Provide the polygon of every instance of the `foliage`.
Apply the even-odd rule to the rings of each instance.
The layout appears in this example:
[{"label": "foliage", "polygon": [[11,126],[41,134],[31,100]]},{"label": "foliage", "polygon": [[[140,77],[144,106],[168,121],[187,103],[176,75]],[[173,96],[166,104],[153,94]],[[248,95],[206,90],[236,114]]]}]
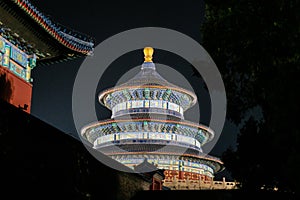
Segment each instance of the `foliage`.
[{"label": "foliage", "polygon": [[[299,175],[298,171],[300,160],[295,149],[299,143],[299,131],[297,120],[300,99],[299,90],[300,82],[299,78],[300,67],[299,63],[300,53],[299,37],[300,29],[300,21],[299,16],[300,4],[297,0],[286,1],[282,0],[264,1],[248,1],[244,0],[236,1],[226,1],[215,0],[206,2],[206,21],[202,27],[203,45],[217,64],[223,76],[228,99],[228,118],[242,128],[239,133],[237,151],[230,149],[224,153],[223,158],[228,169],[232,171],[233,176],[243,183],[243,188],[260,188],[264,185],[278,186],[279,190],[294,191],[299,187]],[[263,118],[258,121],[253,118],[246,119],[247,114],[255,107],[261,107]]]}]

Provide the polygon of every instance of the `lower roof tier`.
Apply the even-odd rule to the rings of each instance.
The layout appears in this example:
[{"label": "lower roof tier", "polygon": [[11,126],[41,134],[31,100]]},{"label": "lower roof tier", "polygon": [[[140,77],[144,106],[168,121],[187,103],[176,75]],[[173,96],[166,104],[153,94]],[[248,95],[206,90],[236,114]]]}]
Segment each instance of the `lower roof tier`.
[{"label": "lower roof tier", "polygon": [[147,162],[151,163],[157,166],[157,168],[169,170],[175,170],[191,172],[207,175],[213,177],[215,173],[222,171],[224,169],[223,164],[220,160],[214,157],[208,156],[196,156],[188,154],[174,154],[170,153],[150,152],[126,152],[128,153],[111,154],[107,154],[107,155],[121,163],[129,167],[134,169],[134,167],[142,163],[147,158]]},{"label": "lower roof tier", "polygon": [[92,144],[97,144],[99,140],[101,144],[101,137],[104,142],[110,141],[109,142],[117,141],[125,139],[157,139],[181,142],[180,141],[200,147],[214,138],[214,133],[211,129],[205,126],[182,120],[180,121],[167,120],[150,118],[141,119],[137,118],[133,119],[128,119],[112,119],[98,122],[85,126],[81,131],[81,136],[88,140]]},{"label": "lower roof tier", "polygon": [[173,143],[169,143],[168,145],[159,143],[159,141],[155,141],[158,143],[154,143],[153,139],[151,144],[134,142],[130,143],[131,142],[126,141],[126,143],[113,143],[94,146],[94,148],[104,154],[116,154],[130,152],[130,153],[139,152],[156,152],[163,153],[182,154],[187,154],[195,156],[204,155],[202,149],[198,149],[193,146],[188,146],[183,144]]}]

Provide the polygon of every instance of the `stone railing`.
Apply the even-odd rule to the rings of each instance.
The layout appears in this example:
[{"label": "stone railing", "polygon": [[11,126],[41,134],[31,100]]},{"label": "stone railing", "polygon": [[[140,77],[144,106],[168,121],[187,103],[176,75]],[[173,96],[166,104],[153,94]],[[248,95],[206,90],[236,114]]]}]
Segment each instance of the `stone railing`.
[{"label": "stone railing", "polygon": [[173,178],[172,180],[168,179],[163,181],[163,186],[170,188],[172,190],[206,190],[229,189],[238,189],[238,184],[240,183],[235,182],[231,182],[225,181],[225,178],[223,178],[223,181],[209,181],[197,180],[181,179]]}]

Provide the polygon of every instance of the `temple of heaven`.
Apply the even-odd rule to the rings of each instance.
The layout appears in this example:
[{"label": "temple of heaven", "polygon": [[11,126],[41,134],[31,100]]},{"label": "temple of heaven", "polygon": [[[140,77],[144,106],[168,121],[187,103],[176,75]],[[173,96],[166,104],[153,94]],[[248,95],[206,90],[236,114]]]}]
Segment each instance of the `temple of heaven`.
[{"label": "temple of heaven", "polygon": [[174,189],[185,189],[193,187],[195,189],[207,188],[213,184],[214,174],[224,169],[221,159],[206,155],[202,150],[202,146],[212,140],[214,136],[214,131],[203,125],[185,120],[183,113],[197,102],[197,98],[196,94],[183,88],[177,86],[164,79],[157,71],[152,59],[154,51],[152,47],[144,47],[145,60],[141,67],[140,72],[127,82],[101,92],[98,97],[101,104],[112,111],[111,119],[105,120],[90,124],[82,128],[81,132],[81,136],[91,144],[94,148],[128,167],[133,169],[145,161],[155,165],[159,169],[164,169],[165,178],[163,181],[164,186]]}]

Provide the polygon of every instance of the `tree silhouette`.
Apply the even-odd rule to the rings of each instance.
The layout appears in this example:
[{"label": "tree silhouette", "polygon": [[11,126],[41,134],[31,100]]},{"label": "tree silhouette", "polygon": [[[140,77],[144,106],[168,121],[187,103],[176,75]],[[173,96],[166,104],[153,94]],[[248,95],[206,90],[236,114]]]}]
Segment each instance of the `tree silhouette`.
[{"label": "tree silhouette", "polygon": [[[295,147],[299,146],[299,135],[298,118],[300,97],[299,93],[300,79],[300,67],[299,63],[300,53],[300,45],[299,41],[300,25],[299,15],[300,5],[299,1],[294,0],[288,1],[281,0],[265,1],[225,1],[213,0],[206,3],[206,20],[202,28],[204,48],[209,52],[222,73],[228,98],[228,118],[241,128],[239,133],[237,150],[230,149],[224,153],[223,158],[226,166],[238,180],[242,182],[244,188],[253,188],[258,189],[267,187],[272,188],[276,186],[279,190],[294,191],[300,189],[299,182],[300,177],[298,172],[300,159]],[[247,120],[247,116],[255,106],[261,108],[263,117],[259,120],[255,119],[255,113]]]}]

